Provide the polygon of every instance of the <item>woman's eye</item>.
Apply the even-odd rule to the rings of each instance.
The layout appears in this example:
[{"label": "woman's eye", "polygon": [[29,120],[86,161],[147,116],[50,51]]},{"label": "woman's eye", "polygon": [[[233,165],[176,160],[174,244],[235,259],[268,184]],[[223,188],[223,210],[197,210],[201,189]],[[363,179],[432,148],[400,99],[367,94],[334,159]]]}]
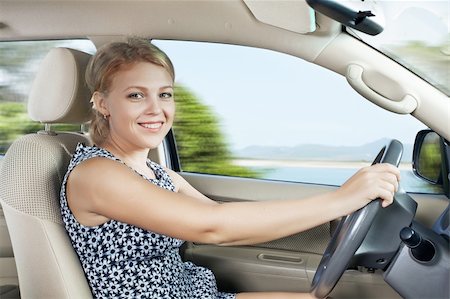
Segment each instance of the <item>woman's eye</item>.
[{"label": "woman's eye", "polygon": [[132,93],[128,95],[128,98],[135,99],[133,100],[143,99],[144,97],[145,96],[141,93]]},{"label": "woman's eye", "polygon": [[168,99],[172,98],[173,94],[172,96],[172,93],[166,92],[164,92],[160,94],[160,97],[163,99]]}]

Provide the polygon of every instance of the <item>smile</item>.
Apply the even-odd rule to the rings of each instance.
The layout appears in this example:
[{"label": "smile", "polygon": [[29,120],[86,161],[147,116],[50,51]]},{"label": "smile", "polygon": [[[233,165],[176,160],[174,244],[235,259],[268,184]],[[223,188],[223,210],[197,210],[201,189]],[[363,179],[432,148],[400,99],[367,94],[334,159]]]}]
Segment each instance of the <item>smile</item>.
[{"label": "smile", "polygon": [[145,128],[150,129],[158,129],[162,127],[163,123],[162,122],[158,122],[156,123],[139,123],[139,125]]}]

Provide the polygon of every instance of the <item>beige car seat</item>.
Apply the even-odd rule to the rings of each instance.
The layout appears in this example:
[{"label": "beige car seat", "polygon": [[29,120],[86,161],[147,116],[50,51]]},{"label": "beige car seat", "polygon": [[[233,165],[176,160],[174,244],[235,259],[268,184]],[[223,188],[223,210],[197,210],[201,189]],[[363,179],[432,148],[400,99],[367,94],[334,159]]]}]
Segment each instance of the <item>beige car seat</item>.
[{"label": "beige car seat", "polygon": [[86,123],[90,118],[91,109],[89,92],[84,82],[84,73],[90,55],[79,51],[65,48],[53,48],[42,63],[34,82],[29,98],[28,110],[31,118],[45,124],[45,130],[23,136],[14,142],[6,153],[0,173],[0,198],[10,235],[17,267],[21,298],[93,298],[80,263],[63,225],[59,205],[60,186],[71,156],[78,142],[90,144],[87,136],[81,133],[57,132],[51,130],[51,123]]}]

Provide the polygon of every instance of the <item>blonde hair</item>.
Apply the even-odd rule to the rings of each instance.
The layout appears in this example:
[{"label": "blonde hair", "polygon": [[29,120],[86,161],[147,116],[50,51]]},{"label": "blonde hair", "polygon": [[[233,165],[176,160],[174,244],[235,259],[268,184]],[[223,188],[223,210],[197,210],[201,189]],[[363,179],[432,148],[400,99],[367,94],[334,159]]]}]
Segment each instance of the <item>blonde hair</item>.
[{"label": "blonde hair", "polygon": [[[163,67],[170,75],[174,82],[175,75],[174,68],[168,56],[161,50],[145,39],[139,38],[130,38],[125,42],[113,42],[101,47],[89,62],[86,71],[86,83],[92,94],[97,91],[107,95],[113,79],[116,73],[129,67],[133,64],[139,62],[148,62]],[[109,134],[109,121],[100,112],[95,109],[92,118],[89,131],[93,142],[98,145],[104,142]]]}]

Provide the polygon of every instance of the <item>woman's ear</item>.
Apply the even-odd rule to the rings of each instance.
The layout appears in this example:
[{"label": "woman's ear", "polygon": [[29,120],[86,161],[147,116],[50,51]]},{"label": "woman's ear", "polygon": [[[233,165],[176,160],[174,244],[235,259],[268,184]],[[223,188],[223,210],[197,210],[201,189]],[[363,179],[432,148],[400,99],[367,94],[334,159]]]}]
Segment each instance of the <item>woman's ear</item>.
[{"label": "woman's ear", "polygon": [[93,109],[97,110],[99,113],[105,116],[109,116],[110,114],[108,110],[107,104],[105,99],[104,94],[98,91],[95,91],[92,96],[90,102],[93,103]]}]

